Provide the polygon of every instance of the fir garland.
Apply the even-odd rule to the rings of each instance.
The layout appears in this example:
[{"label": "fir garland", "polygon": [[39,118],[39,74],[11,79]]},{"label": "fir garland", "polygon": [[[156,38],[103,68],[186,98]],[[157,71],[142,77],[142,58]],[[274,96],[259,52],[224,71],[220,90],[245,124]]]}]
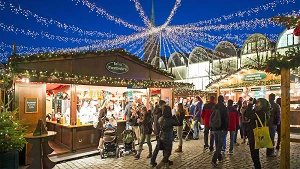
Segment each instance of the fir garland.
[{"label": "fir garland", "polygon": [[41,53],[29,55],[20,56],[15,54],[10,57],[9,59],[9,63],[11,67],[17,68],[17,64],[23,62],[41,61],[45,60],[64,59],[76,59],[81,57],[85,57],[87,55],[92,54],[98,56],[102,56],[123,55],[128,56],[132,59],[142,65],[144,65],[148,68],[166,76],[173,78],[175,78],[175,75],[166,71],[160,69],[140,59],[139,57],[132,54],[123,49],[113,49],[111,50],[91,51],[75,52],[65,53],[61,52],[49,53]]},{"label": "fir garland", "polygon": [[[222,89],[223,88],[236,88],[245,87],[258,86],[273,85],[280,84],[281,82],[281,80],[270,80],[266,81],[259,81],[247,82],[236,84],[227,84],[219,87]],[[217,88],[215,87],[210,87],[213,88]]]},{"label": "fir garland", "polygon": [[[65,72],[51,71],[46,71],[26,70],[17,70],[19,71],[15,72],[15,76],[17,76],[21,78],[27,78],[32,82],[50,82],[78,84],[86,84],[95,85],[108,84],[120,86],[133,85],[144,86],[149,88],[152,87],[157,87],[168,88],[177,87],[181,88],[184,87],[189,88],[193,88],[194,86],[193,84],[180,82],[166,81],[141,80],[129,79],[117,78],[102,76],[103,77],[92,76],[78,75],[70,73]],[[5,76],[3,73],[0,77],[0,78]]]}]

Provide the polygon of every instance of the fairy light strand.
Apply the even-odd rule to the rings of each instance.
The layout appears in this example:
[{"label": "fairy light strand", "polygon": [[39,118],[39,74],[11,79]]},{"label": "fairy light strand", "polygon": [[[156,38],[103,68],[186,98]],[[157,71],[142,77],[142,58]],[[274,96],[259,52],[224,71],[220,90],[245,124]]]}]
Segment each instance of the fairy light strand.
[{"label": "fairy light strand", "polygon": [[143,9],[142,8],[142,7],[138,0],[130,0],[133,1],[135,3],[135,7],[136,9],[139,13],[139,14],[142,19],[144,23],[147,27],[151,27],[152,26],[151,23],[149,19],[146,15]]},{"label": "fairy light strand", "polygon": [[94,3],[92,3],[87,0],[73,0],[71,1],[75,1],[76,5],[82,3],[82,5],[87,6],[91,11],[95,11],[98,15],[100,15],[104,17],[108,20],[113,21],[118,24],[121,24],[126,27],[129,28],[133,29],[137,31],[141,31],[145,29],[142,27],[137,26],[129,23],[120,18],[118,18],[110,14],[104,9],[98,6]]},{"label": "fairy light strand", "polygon": [[95,31],[90,31],[82,29],[77,26],[64,23],[60,21],[55,20],[51,18],[49,19],[45,17],[43,17],[36,13],[27,9],[22,9],[20,5],[18,4],[14,4],[10,2],[9,4],[2,1],[0,1],[0,10],[4,10],[5,8],[10,9],[11,12],[17,15],[20,15],[25,17],[26,19],[33,18],[37,21],[36,22],[41,24],[47,27],[50,25],[54,25],[61,29],[64,29],[66,33],[67,32],[70,32],[69,31],[73,33],[77,32],[80,36],[106,37],[111,38],[116,37],[119,35],[110,33]]}]

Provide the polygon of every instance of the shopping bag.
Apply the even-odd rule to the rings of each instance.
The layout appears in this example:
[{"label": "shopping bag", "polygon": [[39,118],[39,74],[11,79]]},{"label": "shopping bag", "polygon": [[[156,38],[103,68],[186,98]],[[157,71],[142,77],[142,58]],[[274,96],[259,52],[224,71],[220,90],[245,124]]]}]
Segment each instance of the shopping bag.
[{"label": "shopping bag", "polygon": [[258,127],[257,123],[257,119],[256,122],[256,128],[253,129],[255,141],[255,149],[266,148],[272,148],[274,147],[270,137],[269,131],[269,127],[266,126],[266,122],[264,126],[261,121],[261,120],[257,114],[255,113],[262,127]]}]

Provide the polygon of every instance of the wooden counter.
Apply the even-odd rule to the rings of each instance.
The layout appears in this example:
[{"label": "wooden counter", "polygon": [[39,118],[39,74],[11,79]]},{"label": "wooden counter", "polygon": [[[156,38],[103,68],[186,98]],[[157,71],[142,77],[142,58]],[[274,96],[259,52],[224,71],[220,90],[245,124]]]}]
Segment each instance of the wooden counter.
[{"label": "wooden counter", "polygon": [[78,125],[68,125],[56,123],[56,121],[47,121],[47,126],[48,130],[54,131],[57,132],[57,133],[54,138],[55,143],[62,145],[66,147],[73,152],[77,150],[82,149],[93,147],[98,147],[99,135],[98,131],[94,128],[92,124]]},{"label": "wooden counter", "polygon": [[[54,131],[57,133],[54,138],[55,143],[56,143],[69,149],[70,151],[74,152],[77,150],[93,147],[97,148],[99,140],[99,135],[98,130],[95,129],[92,124],[74,125],[60,124],[55,121],[47,121],[47,130],[50,131]],[[124,130],[125,130],[126,124],[126,120],[118,120],[117,127],[117,134],[119,138],[119,142],[120,141],[122,140],[121,135]]]},{"label": "wooden counter", "polygon": [[290,110],[290,125],[300,125],[300,110]]}]

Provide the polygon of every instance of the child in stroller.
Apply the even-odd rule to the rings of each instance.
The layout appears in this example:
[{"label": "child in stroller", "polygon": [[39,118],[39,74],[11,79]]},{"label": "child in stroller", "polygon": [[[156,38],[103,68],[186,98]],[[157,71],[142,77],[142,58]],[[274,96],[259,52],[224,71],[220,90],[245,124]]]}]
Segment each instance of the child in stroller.
[{"label": "child in stroller", "polygon": [[124,146],[124,152],[130,152],[128,153],[133,152],[135,154],[138,152],[135,149],[135,143],[136,137],[134,131],[130,129],[126,129],[128,130],[124,130],[122,133],[122,138]]},{"label": "child in stroller", "polygon": [[100,152],[100,157],[103,158],[106,156],[113,155],[115,155],[116,158],[120,157],[121,152],[120,151],[118,143],[117,130],[116,126],[111,125],[110,123],[106,123],[106,129],[104,131],[104,135],[103,139],[104,145],[103,143],[103,148]]}]

